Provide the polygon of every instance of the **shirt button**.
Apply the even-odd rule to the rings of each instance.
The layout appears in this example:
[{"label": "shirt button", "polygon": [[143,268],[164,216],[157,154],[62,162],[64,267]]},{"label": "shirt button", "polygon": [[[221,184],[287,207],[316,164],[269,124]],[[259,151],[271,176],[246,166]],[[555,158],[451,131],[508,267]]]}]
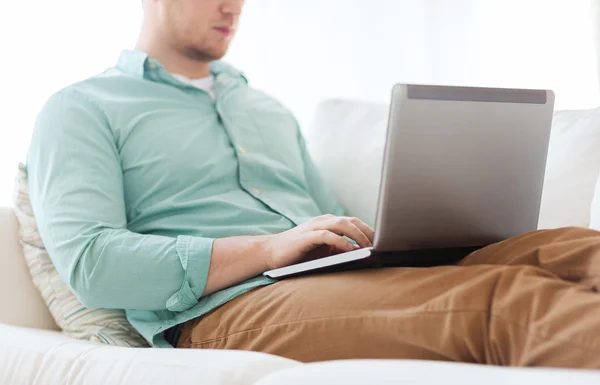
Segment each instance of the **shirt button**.
[{"label": "shirt button", "polygon": [[239,147],[238,150],[239,153],[241,154],[245,154],[246,152],[246,151],[243,147]]},{"label": "shirt button", "polygon": [[252,189],[253,193],[257,195],[261,193],[261,189],[260,191],[258,188],[254,188]]},{"label": "shirt button", "polygon": [[153,70],[156,69],[156,64],[152,62],[149,63],[149,68]]}]

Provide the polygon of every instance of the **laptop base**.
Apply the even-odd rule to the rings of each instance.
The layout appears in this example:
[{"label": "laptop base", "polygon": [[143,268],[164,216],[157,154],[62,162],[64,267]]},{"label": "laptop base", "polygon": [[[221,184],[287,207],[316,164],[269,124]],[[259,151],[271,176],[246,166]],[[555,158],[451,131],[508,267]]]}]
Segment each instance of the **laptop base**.
[{"label": "laptop base", "polygon": [[[441,266],[455,265],[466,256],[483,247],[477,246],[475,247],[461,247],[455,248],[433,249],[387,252],[377,252],[373,250],[362,249],[363,254],[357,254],[356,258],[345,258],[349,260],[343,262],[327,264],[322,264],[318,267],[310,267],[309,262],[270,271],[263,273],[267,277],[278,280],[308,275],[331,273],[346,271],[388,267],[412,267],[423,268]],[[346,254],[355,253],[357,252],[350,252],[327,258],[342,257]],[[305,269],[301,265],[306,265]]]}]

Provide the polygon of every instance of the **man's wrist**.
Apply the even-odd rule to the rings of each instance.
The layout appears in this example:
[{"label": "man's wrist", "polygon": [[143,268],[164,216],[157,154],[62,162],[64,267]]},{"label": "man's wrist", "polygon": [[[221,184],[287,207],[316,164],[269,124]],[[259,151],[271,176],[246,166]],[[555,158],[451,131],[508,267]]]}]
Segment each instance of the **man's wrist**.
[{"label": "man's wrist", "polygon": [[263,235],[254,237],[255,239],[255,252],[252,254],[259,258],[261,263],[263,267],[263,271],[273,270],[273,249],[271,245],[271,241],[274,235]]}]

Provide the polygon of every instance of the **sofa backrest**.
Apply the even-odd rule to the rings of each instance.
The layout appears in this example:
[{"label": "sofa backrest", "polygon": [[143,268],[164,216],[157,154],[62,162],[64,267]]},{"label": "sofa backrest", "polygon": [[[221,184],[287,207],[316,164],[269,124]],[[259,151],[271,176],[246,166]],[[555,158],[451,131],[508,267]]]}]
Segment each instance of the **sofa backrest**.
[{"label": "sofa backrest", "polygon": [[38,290],[34,286],[23,256],[18,240],[18,222],[11,208],[0,208],[0,323],[41,329],[58,330],[56,325]]}]

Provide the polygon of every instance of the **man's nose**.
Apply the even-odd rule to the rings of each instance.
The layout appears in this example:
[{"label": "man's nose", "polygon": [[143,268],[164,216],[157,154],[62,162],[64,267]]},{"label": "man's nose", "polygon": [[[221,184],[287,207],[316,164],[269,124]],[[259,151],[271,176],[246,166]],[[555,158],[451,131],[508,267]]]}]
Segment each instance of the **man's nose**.
[{"label": "man's nose", "polygon": [[223,13],[235,15],[240,15],[244,4],[244,0],[225,0],[223,2],[221,10]]}]

